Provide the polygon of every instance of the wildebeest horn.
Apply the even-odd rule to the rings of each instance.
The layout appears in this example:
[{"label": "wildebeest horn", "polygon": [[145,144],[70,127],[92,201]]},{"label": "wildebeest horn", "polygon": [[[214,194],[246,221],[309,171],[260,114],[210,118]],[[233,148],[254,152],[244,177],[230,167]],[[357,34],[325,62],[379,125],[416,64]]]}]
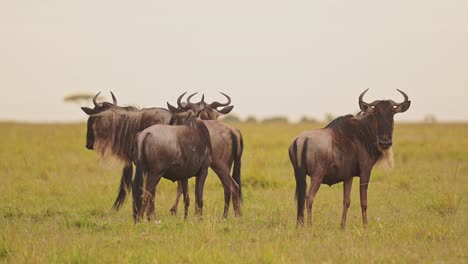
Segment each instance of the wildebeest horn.
[{"label": "wildebeest horn", "polygon": [[195,93],[194,93],[189,96],[188,97],[186,101],[188,104],[192,104],[193,103],[189,100],[195,95],[199,93],[197,92]]},{"label": "wildebeest horn", "polygon": [[359,104],[363,103],[363,98],[365,94],[369,89],[368,87],[367,89],[360,94],[359,99]]},{"label": "wildebeest horn", "polygon": [[116,107],[117,105],[117,100],[115,96],[112,92],[111,90],[110,92],[113,100],[113,103]]},{"label": "wildebeest horn", "polygon": [[398,89],[396,89],[397,91],[401,93],[404,97],[404,102],[408,102],[409,100],[408,95],[404,92]]},{"label": "wildebeest horn", "polygon": [[182,109],[183,108],[185,107],[182,103],[181,101],[184,96],[187,92],[185,92],[179,96],[177,100],[178,107]]},{"label": "wildebeest horn", "polygon": [[223,104],[223,103],[218,102],[216,101],[210,104],[211,109],[212,108],[215,108],[223,106],[228,106],[231,102],[231,98],[227,95],[221,92],[219,92],[223,95],[228,99],[228,102]]},{"label": "wildebeest horn", "polygon": [[102,92],[97,93],[93,98],[93,100],[92,98],[93,104],[97,107],[102,105],[99,103],[97,103],[97,98],[100,94]]},{"label": "wildebeest horn", "polygon": [[200,103],[204,103],[204,94],[202,94],[202,97]]}]

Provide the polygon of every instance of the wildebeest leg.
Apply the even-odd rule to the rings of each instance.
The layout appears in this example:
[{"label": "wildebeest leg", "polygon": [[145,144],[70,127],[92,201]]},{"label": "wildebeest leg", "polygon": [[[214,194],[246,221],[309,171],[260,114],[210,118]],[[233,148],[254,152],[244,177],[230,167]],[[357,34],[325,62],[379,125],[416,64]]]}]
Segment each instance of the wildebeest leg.
[{"label": "wildebeest leg", "polygon": [[230,188],[231,184],[229,179],[227,178],[231,178],[230,176],[226,177],[224,173],[222,171],[226,169],[226,168],[223,169],[224,166],[219,164],[214,164],[214,162],[211,166],[211,167],[221,181],[222,185],[223,185],[224,195],[224,201],[225,201],[224,205],[223,218],[227,218],[229,210],[229,206],[231,197],[231,192]]},{"label": "wildebeest leg", "polygon": [[133,200],[133,213],[134,223],[135,223],[141,220],[142,213],[143,209],[143,192],[146,179],[145,180],[146,176],[142,174],[146,174],[145,169],[145,167],[143,163],[139,161],[137,161],[136,171],[132,186]]},{"label": "wildebeest leg", "polygon": [[170,210],[171,214],[174,215],[177,213],[178,205],[180,198],[182,194],[182,185],[180,181],[178,181],[177,184],[177,193],[175,201],[173,205]]},{"label": "wildebeest leg", "polygon": [[196,215],[202,216],[203,202],[203,191],[204,185],[208,171],[207,168],[202,168],[196,176],[195,189],[195,204],[196,202],[195,211]]},{"label": "wildebeest leg", "polygon": [[182,180],[184,181],[179,181],[179,186],[181,186],[181,188],[184,198],[184,219],[186,219],[188,215],[188,210],[190,203],[190,199],[188,193],[188,180]]},{"label": "wildebeest leg", "polygon": [[144,202],[146,205],[146,210],[147,220],[150,221],[155,215],[155,201],[156,187],[160,180],[162,176],[161,174],[157,175],[151,175],[147,180],[146,185],[146,189],[144,193],[144,198],[145,196]]},{"label": "wildebeest leg", "polygon": [[370,173],[363,175],[360,176],[360,200],[361,204],[362,216],[363,227],[366,228],[367,228],[368,221],[367,220],[367,193]]},{"label": "wildebeest leg", "polygon": [[154,218],[155,214],[155,207],[154,203],[155,193],[155,188],[152,189],[148,192],[150,193],[146,193],[147,207],[146,209],[147,221],[150,221],[153,216]]},{"label": "wildebeest leg", "polygon": [[344,229],[346,225],[347,212],[350,205],[350,198],[352,183],[353,179],[352,177],[349,179],[344,181],[343,184],[343,210],[342,215],[341,228]]},{"label": "wildebeest leg", "polygon": [[306,207],[307,205],[307,215],[308,225],[312,227],[312,207],[314,199],[315,196],[321,184],[322,180],[322,175],[317,175],[315,172],[311,177],[311,183],[309,188],[309,192],[307,196]]},{"label": "wildebeest leg", "polygon": [[240,208],[239,189],[238,185],[230,175],[227,167],[219,162],[212,162],[211,167],[215,172],[218,176],[222,183],[225,190],[225,203],[223,217],[226,218],[228,214],[229,206],[230,195],[226,195],[226,193],[232,194],[234,211],[236,216],[240,216],[241,214]]}]

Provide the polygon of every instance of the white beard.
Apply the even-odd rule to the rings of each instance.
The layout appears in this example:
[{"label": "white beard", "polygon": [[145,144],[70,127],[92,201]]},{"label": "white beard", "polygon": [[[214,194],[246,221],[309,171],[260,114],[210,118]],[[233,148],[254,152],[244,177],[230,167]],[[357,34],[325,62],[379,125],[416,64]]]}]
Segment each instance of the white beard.
[{"label": "white beard", "polygon": [[102,141],[96,140],[94,144],[94,148],[95,152],[99,155],[100,159],[101,165],[108,168],[113,168],[121,165],[125,162],[119,158],[112,153],[110,144],[106,141]]},{"label": "white beard", "polygon": [[382,168],[387,169],[393,169],[394,165],[393,152],[392,147],[389,148],[385,150],[381,150],[382,154],[381,158],[376,162],[376,165]]}]

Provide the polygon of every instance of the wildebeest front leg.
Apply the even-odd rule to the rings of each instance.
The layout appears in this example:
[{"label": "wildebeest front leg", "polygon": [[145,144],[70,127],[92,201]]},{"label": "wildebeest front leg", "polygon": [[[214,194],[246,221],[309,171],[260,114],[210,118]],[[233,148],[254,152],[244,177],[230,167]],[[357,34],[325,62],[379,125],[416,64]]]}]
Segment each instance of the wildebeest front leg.
[{"label": "wildebeest front leg", "polygon": [[367,194],[370,172],[369,174],[363,175],[361,175],[360,180],[360,200],[361,204],[362,216],[363,228],[367,228],[368,223],[367,218]]},{"label": "wildebeest front leg", "polygon": [[344,229],[346,225],[347,212],[350,205],[350,197],[352,184],[353,178],[351,178],[349,179],[344,181],[343,184],[343,210],[342,215],[341,228]]},{"label": "wildebeest front leg", "polygon": [[207,168],[202,168],[196,177],[195,188],[195,204],[196,202],[195,211],[196,215],[202,216],[203,202],[203,190],[205,181],[207,176],[208,170]]},{"label": "wildebeest front leg", "polygon": [[180,198],[182,194],[182,185],[180,181],[178,181],[177,184],[177,193],[175,201],[173,205],[170,210],[172,215],[175,215],[177,213],[178,205]]},{"label": "wildebeest front leg", "polygon": [[186,219],[188,215],[188,209],[190,204],[190,200],[188,192],[188,180],[184,180],[179,182],[181,187],[184,198],[184,219]]}]

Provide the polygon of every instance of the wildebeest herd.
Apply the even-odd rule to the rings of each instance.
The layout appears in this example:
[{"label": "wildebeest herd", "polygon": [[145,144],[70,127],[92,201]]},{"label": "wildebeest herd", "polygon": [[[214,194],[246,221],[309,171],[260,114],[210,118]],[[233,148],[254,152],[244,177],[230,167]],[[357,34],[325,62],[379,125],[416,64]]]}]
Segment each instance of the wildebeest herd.
[{"label": "wildebeest herd", "polygon": [[[123,162],[124,166],[121,178],[118,195],[113,206],[113,210],[119,210],[123,204],[128,193],[133,192],[133,218],[135,223],[146,217],[149,221],[156,214],[154,205],[157,183],[163,178],[178,182],[176,201],[170,210],[174,215],[177,211],[179,198],[183,194],[184,208],[184,217],[187,218],[190,202],[188,191],[188,179],[195,176],[195,213],[202,216],[203,202],[203,189],[209,166],[223,183],[225,201],[223,216],[227,218],[231,197],[235,216],[241,216],[241,161],[243,150],[243,139],[240,131],[217,120],[219,116],[230,113],[233,108],[230,97],[222,93],[227,99],[226,103],[215,102],[209,103],[205,102],[204,97],[197,103],[190,101],[196,93],[190,95],[183,102],[184,93],[177,98],[177,107],[167,103],[167,108],[148,108],[140,109],[129,106],[119,106],[115,95],[111,92],[113,102],[97,102],[98,93],[93,99],[94,108],[82,107],[83,111],[89,116],[87,124],[86,148],[97,151],[101,156],[111,155]],[[377,162],[392,158],[392,140],[394,120],[394,114],[408,111],[411,102],[405,92],[398,90],[404,97],[403,103],[396,103],[391,100],[377,100],[369,104],[363,101],[366,90],[359,96],[360,111],[356,116],[347,115],[336,118],[324,128],[303,132],[293,140],[289,148],[289,156],[293,167],[296,182],[297,220],[298,225],[304,224],[304,207],[307,206],[307,223],[312,225],[312,205],[316,194],[321,184],[332,185],[343,181],[343,209],[341,227],[345,228],[353,177],[360,177],[360,195],[363,226],[367,227],[367,190],[372,169]],[[311,177],[309,190],[306,195],[307,186],[306,175]],[[135,175],[132,168],[135,163]]]}]

